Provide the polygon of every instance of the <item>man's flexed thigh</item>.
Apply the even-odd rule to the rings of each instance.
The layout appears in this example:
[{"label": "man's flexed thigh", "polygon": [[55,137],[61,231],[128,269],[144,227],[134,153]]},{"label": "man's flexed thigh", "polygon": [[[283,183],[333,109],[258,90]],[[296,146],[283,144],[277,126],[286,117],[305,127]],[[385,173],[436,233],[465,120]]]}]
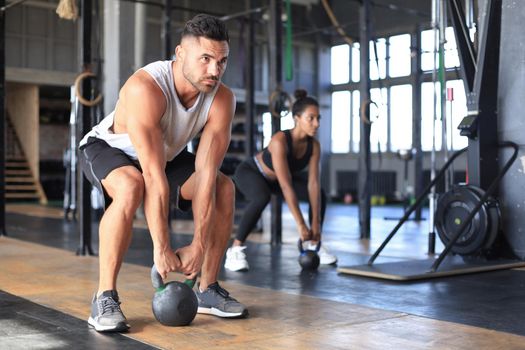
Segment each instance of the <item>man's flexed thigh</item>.
[{"label": "man's flexed thigh", "polygon": [[141,172],[135,166],[122,166],[111,171],[101,182],[108,195],[112,198],[114,203],[117,202],[123,205],[136,209],[142,202],[144,195],[144,180]]}]

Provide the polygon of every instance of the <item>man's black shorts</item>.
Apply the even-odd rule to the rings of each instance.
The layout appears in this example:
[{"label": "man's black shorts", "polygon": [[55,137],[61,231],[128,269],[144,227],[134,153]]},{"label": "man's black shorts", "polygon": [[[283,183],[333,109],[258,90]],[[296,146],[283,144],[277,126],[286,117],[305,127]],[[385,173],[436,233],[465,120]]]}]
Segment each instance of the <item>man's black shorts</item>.
[{"label": "man's black shorts", "polygon": [[[112,200],[103,187],[101,181],[112,171],[120,167],[131,165],[142,171],[138,161],[131,158],[120,149],[112,147],[103,140],[93,137],[89,137],[86,144],[80,147],[79,158],[79,162],[84,174],[91,184],[99,189],[104,195],[105,208],[107,208]],[[180,193],[180,188],[195,171],[195,155],[185,149],[172,160],[167,162],[165,170],[170,189],[170,201],[179,209],[186,211],[191,208],[191,201],[181,198]]]}]

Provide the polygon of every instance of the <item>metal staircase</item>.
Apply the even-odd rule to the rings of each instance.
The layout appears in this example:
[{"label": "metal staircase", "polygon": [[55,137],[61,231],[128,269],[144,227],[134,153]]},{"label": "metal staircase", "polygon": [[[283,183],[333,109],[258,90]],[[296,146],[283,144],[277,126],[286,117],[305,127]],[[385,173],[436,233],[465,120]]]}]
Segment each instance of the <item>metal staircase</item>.
[{"label": "metal staircase", "polygon": [[39,180],[36,179],[30,168],[15,129],[8,114],[6,120],[6,154],[5,177],[5,195],[6,203],[25,202],[38,202],[42,204],[47,204],[47,198]]}]

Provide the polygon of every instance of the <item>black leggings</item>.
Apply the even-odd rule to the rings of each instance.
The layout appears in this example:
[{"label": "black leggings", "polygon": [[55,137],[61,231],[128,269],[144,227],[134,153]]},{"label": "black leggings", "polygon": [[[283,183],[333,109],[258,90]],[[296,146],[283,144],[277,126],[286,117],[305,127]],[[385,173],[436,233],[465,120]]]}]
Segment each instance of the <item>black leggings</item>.
[{"label": "black leggings", "polygon": [[[264,209],[270,200],[272,194],[282,195],[280,187],[277,181],[273,181],[268,179],[263,176],[257,167],[253,158],[249,158],[241,163],[236,169],[233,179],[237,188],[241,191],[248,203],[245,209],[236,234],[236,239],[242,242],[244,242],[249,234],[254,228]],[[293,188],[299,201],[305,201],[309,202],[309,219],[310,225],[312,220],[312,213],[311,204],[309,201],[306,176],[293,176],[292,179]],[[326,195],[321,188],[321,207],[320,220],[322,225],[326,208]]]}]

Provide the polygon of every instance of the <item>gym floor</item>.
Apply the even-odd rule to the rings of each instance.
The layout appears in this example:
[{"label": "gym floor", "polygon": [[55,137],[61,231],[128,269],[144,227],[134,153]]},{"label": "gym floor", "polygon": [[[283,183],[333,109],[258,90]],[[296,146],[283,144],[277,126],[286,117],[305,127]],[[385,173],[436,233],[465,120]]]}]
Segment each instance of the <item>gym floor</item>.
[{"label": "gym floor", "polygon": [[[133,240],[119,278],[119,292],[123,301],[122,307],[132,326],[129,332],[122,334],[99,334],[87,326],[90,300],[96,287],[98,272],[97,257],[75,255],[79,242],[76,222],[62,220],[62,209],[27,205],[8,205],[7,237],[0,237],[0,340],[1,349],[143,349],[152,348],[179,349],[228,348],[281,349],[525,349],[525,302],[523,296],[525,270],[519,268],[409,282],[388,281],[337,273],[337,267],[323,266],[316,272],[302,272],[297,262],[296,233],[291,215],[285,208],[283,212],[283,245],[270,246],[268,233],[252,234],[248,243],[247,255],[251,268],[249,272],[232,272],[221,270],[220,283],[249,308],[250,316],[243,320],[226,320],[199,314],[189,327],[177,328],[164,327],[154,320],[150,305],[153,292],[148,273],[152,262],[151,240],[143,222],[138,219],[135,225]],[[398,207],[374,207],[372,211],[372,239],[359,240],[356,206],[330,204],[327,211],[323,243],[339,257],[338,266],[363,265],[397,222],[384,217],[401,217],[402,209]],[[378,259],[376,263],[433,258],[427,254],[428,222],[408,221]],[[190,243],[192,226],[190,221],[178,220],[173,223],[172,243],[174,247]],[[263,222],[267,228],[268,215],[265,211]],[[181,280],[183,276],[172,274],[173,279]],[[440,251],[442,247],[439,242],[435,250]],[[92,246],[97,247],[96,234]]]}]

